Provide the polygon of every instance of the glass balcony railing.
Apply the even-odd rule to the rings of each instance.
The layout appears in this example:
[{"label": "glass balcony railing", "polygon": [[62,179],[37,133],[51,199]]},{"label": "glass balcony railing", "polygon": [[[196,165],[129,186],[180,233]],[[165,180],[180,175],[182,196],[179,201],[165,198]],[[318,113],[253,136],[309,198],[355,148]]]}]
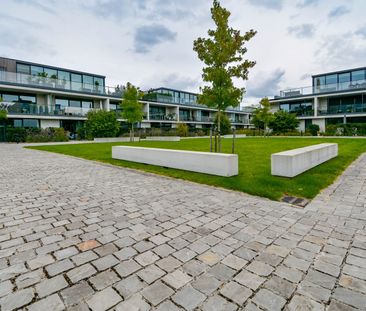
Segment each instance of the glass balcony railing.
[{"label": "glass balcony railing", "polygon": [[174,114],[167,114],[169,115],[163,114],[150,114],[149,116],[150,120],[154,120],[167,121],[175,121],[177,120],[177,116]]},{"label": "glass balcony railing", "polygon": [[313,86],[296,88],[285,90],[280,92],[280,98],[287,97],[294,97],[308,95],[314,95],[324,93],[338,92],[345,91],[364,89],[366,89],[366,80],[356,80],[358,81],[347,82],[317,86]]},{"label": "glass balcony railing", "polygon": [[89,108],[73,107],[69,107],[49,106],[33,104],[25,103],[12,103],[11,105],[7,105],[6,109],[9,115],[32,115],[53,116],[57,116],[80,117],[85,117],[88,112],[95,109]]},{"label": "glass balcony railing", "polygon": [[340,114],[344,115],[345,114],[362,114],[360,113],[366,114],[366,104],[349,104],[351,105],[347,105],[333,106],[329,107],[325,110],[320,110],[318,111],[318,115],[325,115]]},{"label": "glass balcony railing", "polygon": [[0,83],[3,82],[3,83],[27,86],[32,87],[39,87],[49,89],[72,91],[76,92],[96,94],[107,95],[121,98],[123,91],[120,87],[109,87],[95,84],[91,84],[78,82],[72,82],[64,80],[49,78],[51,77],[36,76],[25,74],[3,71],[0,74]]}]

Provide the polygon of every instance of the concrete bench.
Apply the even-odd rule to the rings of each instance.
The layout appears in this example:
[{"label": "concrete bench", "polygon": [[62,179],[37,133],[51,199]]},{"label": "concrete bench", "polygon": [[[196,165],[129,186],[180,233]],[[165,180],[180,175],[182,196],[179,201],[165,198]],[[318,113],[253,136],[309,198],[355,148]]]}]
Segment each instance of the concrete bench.
[{"label": "concrete bench", "polygon": [[172,168],[215,175],[228,177],[233,176],[238,174],[238,155],[234,154],[211,153],[207,152],[200,152],[176,150],[137,147],[123,146],[112,146],[112,158],[122,160],[148,164]]},{"label": "concrete bench", "polygon": [[145,140],[148,141],[180,141],[181,138],[178,136],[147,136]]},{"label": "concrete bench", "polygon": [[271,174],[273,175],[287,177],[293,177],[298,175],[310,169],[335,157],[338,155],[338,144],[334,143],[322,143],[324,144],[319,144],[277,153],[271,155]]},{"label": "concrete bench", "polygon": [[[110,137],[108,138],[94,138],[94,142],[130,142],[130,137]],[[138,137],[134,137],[134,142],[139,142],[140,140],[140,138]]]}]

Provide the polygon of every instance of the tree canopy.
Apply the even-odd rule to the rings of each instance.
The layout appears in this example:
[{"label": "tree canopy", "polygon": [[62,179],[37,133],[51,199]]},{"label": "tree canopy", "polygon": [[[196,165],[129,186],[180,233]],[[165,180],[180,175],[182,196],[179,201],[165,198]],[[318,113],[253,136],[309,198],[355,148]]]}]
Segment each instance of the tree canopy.
[{"label": "tree canopy", "polygon": [[296,115],[283,110],[279,110],[273,114],[273,118],[271,119],[269,123],[269,127],[273,130],[274,133],[286,133],[286,132],[295,130],[298,126],[299,125],[299,121],[296,117]]},{"label": "tree canopy", "polygon": [[85,125],[86,134],[88,138],[103,137],[115,137],[119,131],[120,125],[117,119],[116,113],[112,111],[106,111],[102,110],[96,111],[92,110],[87,113],[87,119]]},{"label": "tree canopy", "polygon": [[252,122],[253,124],[256,128],[265,130],[271,120],[273,116],[273,115],[270,110],[270,103],[268,99],[269,98],[262,98],[259,104],[259,107],[254,110],[252,118]]}]

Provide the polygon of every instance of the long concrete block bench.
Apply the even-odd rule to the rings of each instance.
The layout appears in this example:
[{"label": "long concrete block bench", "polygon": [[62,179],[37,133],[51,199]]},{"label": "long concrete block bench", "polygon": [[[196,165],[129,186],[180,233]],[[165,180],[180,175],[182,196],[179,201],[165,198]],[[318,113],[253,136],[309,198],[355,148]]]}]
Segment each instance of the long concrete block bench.
[{"label": "long concrete block bench", "polygon": [[293,177],[298,175],[310,169],[335,157],[338,156],[338,144],[334,143],[323,143],[319,144],[277,153],[271,155],[271,174],[273,175],[287,177]]},{"label": "long concrete block bench", "polygon": [[147,136],[145,140],[148,141],[180,141],[181,138],[178,136]]},{"label": "long concrete block bench", "polygon": [[112,146],[112,158],[122,160],[154,165],[178,169],[215,175],[228,177],[238,175],[238,155],[234,154],[211,153],[207,152],[200,152],[176,150],[137,147],[123,146]]},{"label": "long concrete block bench", "polygon": [[[130,142],[130,137],[108,137],[106,138],[94,138],[94,142]],[[140,138],[138,137],[134,137],[134,142],[139,142],[140,140]]]}]

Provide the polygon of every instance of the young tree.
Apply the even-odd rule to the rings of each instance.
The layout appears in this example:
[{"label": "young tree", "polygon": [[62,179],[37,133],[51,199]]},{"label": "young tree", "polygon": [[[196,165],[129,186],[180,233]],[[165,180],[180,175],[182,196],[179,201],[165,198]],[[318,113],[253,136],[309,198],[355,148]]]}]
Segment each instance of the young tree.
[{"label": "young tree", "polygon": [[207,66],[203,68],[202,78],[204,82],[209,83],[209,86],[204,86],[201,90],[202,94],[198,98],[199,103],[209,106],[218,110],[219,153],[221,150],[221,142],[220,135],[221,127],[220,123],[221,113],[229,107],[235,107],[239,105],[245,93],[245,88],[234,87],[233,78],[238,78],[244,80],[248,79],[249,68],[254,66],[255,62],[243,58],[248,49],[244,45],[257,33],[251,30],[242,35],[240,31],[229,27],[228,22],[231,13],[226,9],[221,6],[219,0],[214,0],[211,10],[211,15],[217,29],[207,31],[209,38],[199,38],[194,41],[194,51],[196,51],[200,60]]},{"label": "young tree", "polygon": [[[232,128],[232,124],[231,124],[230,120],[227,115],[223,113],[220,118],[220,131],[222,135],[225,135],[230,133]],[[214,123],[217,128],[218,127],[219,117],[217,113],[214,120]]]},{"label": "young tree", "polygon": [[298,126],[299,125],[299,121],[296,117],[296,115],[283,110],[279,110],[273,114],[273,117],[269,123],[269,127],[276,133],[286,133],[287,131],[291,131],[295,130]]},{"label": "young tree", "polygon": [[130,141],[134,141],[134,124],[142,121],[144,113],[141,105],[138,100],[142,98],[143,94],[140,90],[128,82],[124,91],[122,100],[121,104],[122,114],[122,118],[126,120],[131,126],[130,131]]},{"label": "young tree", "polygon": [[260,102],[259,104],[260,106],[254,110],[252,118],[252,122],[256,128],[265,130],[264,131],[264,135],[265,135],[268,125],[273,117],[273,115],[270,110],[270,103],[268,99],[269,98],[263,98]]}]

